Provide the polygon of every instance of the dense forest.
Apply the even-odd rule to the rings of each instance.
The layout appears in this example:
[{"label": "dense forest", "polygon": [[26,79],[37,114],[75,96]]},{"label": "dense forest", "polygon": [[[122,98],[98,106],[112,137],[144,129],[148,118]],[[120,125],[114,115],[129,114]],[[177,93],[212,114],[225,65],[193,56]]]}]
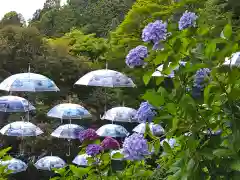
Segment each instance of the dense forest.
[{"label": "dense forest", "polygon": [[[200,126],[196,121],[188,121],[191,116],[195,118],[195,109],[186,106],[189,116],[178,109],[174,114],[172,107],[185,106],[170,99],[172,104],[162,102],[162,97],[167,93],[172,94],[171,89],[167,89],[167,81],[156,79],[150,79],[149,75],[153,73],[157,66],[170,60],[177,62],[182,58],[191,62],[183,53],[184,39],[177,45],[178,38],[174,40],[173,54],[159,53],[151,53],[146,60],[149,64],[144,68],[129,68],[125,62],[126,56],[132,48],[143,44],[150,47],[142,42],[141,37],[142,29],[149,23],[159,19],[166,21],[171,16],[170,24],[175,19],[179,19],[185,10],[196,11],[199,17],[198,23],[202,25],[202,31],[206,27],[210,32],[202,32],[202,41],[200,37],[185,38],[188,43],[185,48],[192,48],[199,42],[209,44],[215,37],[219,38],[226,24],[231,24],[232,32],[230,36],[238,37],[238,41],[234,39],[227,45],[218,44],[208,47],[206,56],[212,53],[211,57],[201,59],[201,55],[191,56],[195,62],[210,66],[220,64],[220,58],[240,49],[235,44],[239,43],[240,7],[240,0],[203,0],[199,2],[195,0],[75,0],[68,0],[64,6],[60,6],[60,0],[46,0],[43,8],[36,11],[30,20],[25,20],[21,14],[13,11],[4,15],[0,22],[0,75],[1,81],[13,74],[30,71],[44,75],[53,80],[61,90],[60,92],[38,93],[13,93],[19,96],[25,97],[37,108],[36,112],[31,112],[31,121],[45,132],[43,136],[24,139],[24,149],[26,154],[22,156],[18,155],[20,139],[12,137],[1,136],[2,147],[12,147],[8,154],[23,160],[30,162],[28,170],[15,175],[10,175],[9,179],[23,179],[38,180],[50,179],[52,172],[38,172],[31,164],[43,156],[53,154],[63,158],[69,164],[79,152],[79,140],[73,141],[71,157],[66,156],[67,150],[67,141],[50,137],[50,133],[61,124],[60,120],[47,117],[46,113],[54,106],[60,103],[69,102],[80,104],[90,111],[93,119],[73,120],[74,123],[79,124],[85,127],[100,126],[105,123],[100,117],[104,112],[105,102],[108,109],[117,106],[125,106],[138,109],[142,99],[149,100],[153,105],[166,106],[169,112],[161,111],[158,120],[165,124],[167,129],[174,129],[171,135],[177,136],[186,130],[192,128],[191,124],[196,127]],[[216,159],[205,152],[206,157],[201,159],[199,154],[194,154],[196,146],[195,141],[188,140],[193,146],[188,150],[189,156],[196,157],[199,167],[195,167],[186,156],[183,169],[180,173],[178,167],[170,172],[165,170],[171,166],[181,162],[176,154],[182,150],[178,149],[172,153],[171,159],[161,159],[166,165],[160,170],[150,175],[145,172],[146,179],[169,179],[180,180],[217,179],[238,179],[240,167],[239,160],[233,171],[220,167],[229,160],[220,157]],[[73,86],[80,77],[93,70],[107,68],[127,74],[136,84],[138,88],[108,88],[81,86]],[[13,114],[1,113],[1,127],[9,123],[20,119],[25,114]],[[176,125],[174,121],[169,122],[167,117],[170,113],[172,117],[181,117],[187,120]],[[211,105],[206,113],[203,106],[199,108],[206,118],[215,113]],[[213,147],[207,147],[211,152],[213,148],[219,149],[219,155],[225,153],[217,142]],[[139,179],[141,175],[134,177],[122,176],[122,179]],[[130,132],[133,125],[123,124]],[[177,85],[176,95],[182,84],[175,81]],[[238,137],[235,143],[239,142],[239,130],[233,138]],[[239,158],[239,148],[235,147],[237,152],[234,157]],[[155,92],[159,87],[166,87],[163,91]],[[221,101],[228,102],[216,92]],[[206,141],[219,141],[221,140],[208,138]],[[177,37],[184,37],[179,33],[172,34]],[[197,66],[186,72],[193,73]],[[233,113],[240,110],[237,104]],[[220,90],[232,91],[226,87]],[[236,103],[232,97],[231,106]],[[194,34],[186,31],[186,36]],[[174,29],[177,24],[173,24],[170,28]],[[117,179],[109,175],[109,179]],[[1,92],[1,95],[6,95],[6,92]],[[209,97],[213,102],[215,97]],[[217,127],[215,122],[211,127]],[[204,142],[201,138],[196,141]],[[193,30],[194,33],[199,33],[198,31]],[[228,116],[221,112],[222,116]],[[187,103],[191,104],[189,98]],[[233,155],[227,151],[229,156]],[[240,80],[236,78],[234,82]],[[225,50],[221,50],[224,46]]]}]

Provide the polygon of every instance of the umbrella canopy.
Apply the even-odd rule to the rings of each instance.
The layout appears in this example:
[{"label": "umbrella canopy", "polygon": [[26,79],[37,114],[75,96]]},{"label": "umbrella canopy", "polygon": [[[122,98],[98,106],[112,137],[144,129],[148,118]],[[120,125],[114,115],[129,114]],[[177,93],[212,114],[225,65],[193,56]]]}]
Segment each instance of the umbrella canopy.
[{"label": "umbrella canopy", "polygon": [[236,67],[240,66],[240,52],[236,52],[235,54],[234,52],[230,58],[229,57],[225,58],[225,63],[224,61],[223,66],[236,66]]},{"label": "umbrella canopy", "polygon": [[13,158],[10,160],[4,161],[0,161],[0,165],[3,166],[7,166],[7,170],[11,170],[13,172],[11,173],[16,173],[24,171],[26,171],[27,167],[28,167],[25,162],[22,161],[18,159]]},{"label": "umbrella canopy", "polygon": [[21,73],[13,75],[5,79],[0,85],[0,90],[9,91],[30,92],[36,92],[55,91],[60,91],[53,81],[46,77],[42,75],[34,73],[29,73],[31,72],[27,73]]},{"label": "umbrella canopy", "polygon": [[57,105],[50,110],[47,114],[47,116],[56,118],[65,119],[78,119],[87,118],[91,117],[91,114],[83,107],[77,104],[65,103],[63,104],[61,104]]},{"label": "umbrella canopy", "polygon": [[25,112],[35,110],[35,107],[29,102],[25,99],[21,97],[16,96],[12,96],[8,95],[10,96],[4,96],[0,97],[0,111],[3,112]]},{"label": "umbrella canopy", "polygon": [[37,136],[43,133],[43,132],[40,128],[29,122],[19,121],[18,121],[8,124],[1,129],[0,132],[2,134],[8,136],[15,136],[19,137],[28,136]]},{"label": "umbrella canopy", "polygon": [[57,128],[57,129],[52,132],[51,136],[59,138],[72,139],[78,139],[78,135],[82,130],[83,132],[84,128],[78,125],[74,124],[64,124],[66,125],[62,125]]},{"label": "umbrella canopy", "polygon": [[87,158],[90,157],[92,157],[86,154],[82,154],[80,155],[76,156],[72,162],[77,165],[82,166],[88,166],[88,162]]},{"label": "umbrella canopy", "polygon": [[114,124],[107,124],[102,126],[95,132],[100,136],[105,137],[109,136],[107,137],[125,137],[129,135],[129,133],[123,126]]},{"label": "umbrella canopy", "polygon": [[49,170],[49,171],[53,169],[54,168],[60,168],[58,169],[65,167],[66,164],[65,161],[60,158],[56,156],[47,156],[45,157],[44,157],[38,160],[34,165],[37,169],[42,170]]},{"label": "umbrella canopy", "polygon": [[[150,131],[151,131],[153,135],[158,136],[164,134],[165,131],[164,130],[162,126],[158,124],[150,123],[149,125]],[[142,123],[138,125],[133,129],[133,132],[138,132],[136,133],[144,134],[146,129],[146,123]]]},{"label": "umbrella canopy", "polygon": [[[120,161],[125,159],[126,158],[128,157],[125,155],[124,154],[123,149],[118,149],[120,150],[112,150],[110,153],[111,159],[116,160],[120,160]],[[123,155],[125,157],[119,158],[114,158],[114,156],[113,158],[114,154],[118,153],[119,153]]]},{"label": "umbrella canopy", "polygon": [[[174,78],[175,76],[175,75],[174,71],[179,69],[179,65],[183,65],[183,67],[186,63],[187,62],[180,61],[178,66],[175,67],[169,75],[162,74],[162,73],[164,66],[163,64],[159,66],[156,70],[152,75],[152,76],[157,77],[167,77]],[[170,61],[169,66],[171,63]]]},{"label": "umbrella canopy", "polygon": [[135,109],[127,107],[115,107],[111,109],[106,112],[105,113],[101,119],[111,120],[111,121],[128,122],[137,122],[137,120],[133,118],[136,116],[134,115],[138,112]]},{"label": "umbrella canopy", "polygon": [[88,73],[79,79],[75,84],[76,85],[94,86],[105,87],[134,87],[136,86],[130,78],[129,78],[125,75],[119,72],[113,70],[105,69],[100,69],[102,70],[98,70],[92,71]]}]

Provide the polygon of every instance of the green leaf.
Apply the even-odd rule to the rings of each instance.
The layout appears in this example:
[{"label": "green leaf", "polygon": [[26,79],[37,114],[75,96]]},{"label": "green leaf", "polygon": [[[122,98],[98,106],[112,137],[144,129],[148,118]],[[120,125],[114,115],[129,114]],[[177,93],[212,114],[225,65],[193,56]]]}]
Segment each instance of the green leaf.
[{"label": "green leaf", "polygon": [[205,55],[209,58],[211,58],[215,52],[216,50],[216,42],[212,41],[208,43],[205,50]]},{"label": "green leaf", "polygon": [[157,65],[158,65],[164,62],[168,59],[169,53],[168,55],[168,51],[161,51],[156,57],[154,60],[154,64]]},{"label": "green leaf", "polygon": [[240,161],[238,160],[236,161],[234,161],[230,166],[231,169],[236,171],[240,171]]},{"label": "green leaf", "polygon": [[163,146],[164,152],[169,153],[173,152],[172,151],[172,150],[169,144],[165,141],[164,140]]},{"label": "green leaf", "polygon": [[189,171],[193,170],[194,166],[195,166],[195,162],[194,159],[192,159],[188,162],[187,169]]},{"label": "green leaf", "polygon": [[155,141],[153,145],[154,147],[154,153],[157,155],[159,153],[160,147],[160,141],[158,140],[156,141]]},{"label": "green leaf", "polygon": [[118,152],[117,152],[113,154],[112,157],[114,159],[120,159],[124,158],[124,155]]},{"label": "green leaf", "polygon": [[1,158],[7,154],[7,152],[11,150],[11,147],[7,147],[9,148],[6,148],[0,151],[0,158]]},{"label": "green leaf", "polygon": [[218,150],[214,150],[213,153],[215,156],[221,157],[225,157],[233,155],[233,152],[228,149],[216,149]]},{"label": "green leaf", "polygon": [[229,24],[228,24],[224,27],[223,32],[224,36],[227,40],[228,39],[231,37],[232,33],[232,26]]},{"label": "green leaf", "polygon": [[144,84],[147,85],[149,82],[152,76],[153,72],[151,71],[152,72],[148,72],[144,74],[143,79]]},{"label": "green leaf", "polygon": [[174,103],[168,103],[166,106],[167,109],[169,113],[175,115],[177,111],[176,107]]},{"label": "green leaf", "polygon": [[164,97],[162,96],[154,90],[148,90],[143,96],[142,98],[147,101],[149,101],[149,103],[156,107],[159,107],[163,105],[164,103]]},{"label": "green leaf", "polygon": [[74,175],[75,176],[79,178],[81,178],[88,173],[89,169],[88,168],[84,168],[73,166],[75,165],[70,165],[70,168]]}]

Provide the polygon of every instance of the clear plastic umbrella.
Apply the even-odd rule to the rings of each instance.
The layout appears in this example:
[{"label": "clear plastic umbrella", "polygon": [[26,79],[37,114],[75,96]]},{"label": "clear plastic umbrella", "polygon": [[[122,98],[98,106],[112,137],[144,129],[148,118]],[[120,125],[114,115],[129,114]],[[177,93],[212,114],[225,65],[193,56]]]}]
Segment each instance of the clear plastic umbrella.
[{"label": "clear plastic umbrella", "polygon": [[1,161],[0,160],[0,165],[3,166],[7,166],[6,170],[10,170],[13,172],[11,173],[16,173],[26,171],[27,167],[28,167],[26,163],[18,159],[12,158],[11,160]]},{"label": "clear plastic umbrella", "polygon": [[[0,90],[2,90],[10,92],[50,92],[54,91],[55,92],[60,91],[59,89],[53,81],[45,76],[41,75],[42,74],[31,73],[30,70],[30,65],[29,68],[28,73],[19,73],[11,76],[7,78],[1,83],[0,84]],[[29,120],[29,110],[28,112],[28,122]]]},{"label": "clear plastic umbrella", "polygon": [[79,79],[75,84],[76,85],[94,86],[105,87],[134,87],[136,86],[131,79],[132,78],[129,78],[125,75],[119,72],[113,70],[105,69],[100,69],[102,70],[98,70],[92,71],[88,73]]},{"label": "clear plastic umbrella", "polygon": [[107,124],[102,126],[95,132],[100,136],[105,137],[109,136],[107,137],[125,137],[129,135],[129,133],[123,126],[114,124]]},{"label": "clear plastic umbrella", "polygon": [[138,112],[135,109],[127,107],[115,107],[105,112],[105,114],[100,118],[102,119],[109,120],[113,122],[113,121],[124,122],[137,122],[137,120],[133,118],[136,116],[134,115]]},{"label": "clear plastic umbrella", "polygon": [[[29,122],[21,121],[18,121],[11,123],[4,126],[0,131],[1,134],[8,136],[12,136],[21,137],[23,142],[23,137],[28,137],[41,135],[43,132],[40,128]],[[21,149],[22,148],[23,144],[24,143],[20,143],[22,144]],[[21,150],[20,148],[20,152]],[[24,153],[23,151],[22,153]]]},{"label": "clear plastic umbrella", "polygon": [[86,154],[82,154],[77,156],[76,156],[72,162],[73,163],[80,166],[88,166],[88,162],[87,158],[90,157],[92,157]]},{"label": "clear plastic umbrella", "polygon": [[69,119],[71,125],[71,120],[74,119],[80,119],[87,118],[91,117],[91,114],[83,107],[81,105],[69,103],[65,103],[57,105],[50,110],[47,114],[47,116],[62,119]]},{"label": "clear plastic umbrella", "polygon": [[8,96],[4,96],[0,97],[0,111],[3,112],[25,112],[35,110],[35,107],[29,102],[25,99],[21,97],[16,96],[12,96],[10,95]]},{"label": "clear plastic umbrella", "polygon": [[[160,135],[164,134],[165,130],[164,129],[161,125],[152,123],[149,123],[149,127],[152,134],[156,136],[160,136]],[[136,133],[144,134],[146,129],[146,123],[142,123],[138,125],[133,129],[133,132],[138,132]]]},{"label": "clear plastic umbrella", "polygon": [[234,67],[232,66],[239,67],[240,65],[240,52],[236,52],[235,54],[234,52],[230,58],[229,57],[225,58],[225,63],[224,61],[223,66],[227,66]]},{"label": "clear plastic umbrella", "polygon": [[71,150],[71,139],[78,139],[78,135],[82,130],[83,132],[84,128],[78,125],[74,124],[64,124],[66,125],[62,125],[57,128],[57,129],[52,132],[51,136],[58,138],[61,138],[68,139],[69,145],[69,151],[67,155],[68,156],[70,156]]},{"label": "clear plastic umbrella", "polygon": [[47,170],[51,171],[54,168],[64,168],[66,165],[65,161],[60,158],[61,157],[53,156],[47,156],[45,157],[44,157],[38,160],[34,165],[37,169],[42,170]]},{"label": "clear plastic umbrella", "polygon": [[[167,77],[174,78],[175,76],[175,75],[174,71],[179,69],[179,65],[180,65],[184,66],[186,63],[187,62],[180,61],[178,66],[177,66],[172,70],[170,74],[167,75],[162,73],[164,66],[163,64],[159,66],[156,70],[152,75],[152,76],[157,77]],[[171,63],[170,61],[169,66]]]}]

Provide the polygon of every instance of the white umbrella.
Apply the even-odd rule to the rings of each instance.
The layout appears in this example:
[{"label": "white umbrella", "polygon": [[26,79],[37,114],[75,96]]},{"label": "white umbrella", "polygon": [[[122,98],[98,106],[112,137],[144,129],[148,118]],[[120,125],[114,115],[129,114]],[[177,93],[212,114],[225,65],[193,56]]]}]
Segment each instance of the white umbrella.
[{"label": "white umbrella", "polygon": [[223,66],[236,66],[236,67],[240,66],[240,52],[236,52],[235,54],[234,52],[230,58],[229,57],[225,58],[225,63],[224,61]]},{"label": "white umbrella", "polygon": [[[160,136],[160,135],[164,134],[165,130],[164,129],[161,125],[152,123],[149,123],[149,127],[151,132],[152,132],[152,134],[156,136]],[[142,123],[138,125],[132,130],[135,132],[142,134],[144,134],[146,129],[146,123]]]},{"label": "white umbrella", "polygon": [[0,160],[0,165],[3,166],[7,166],[7,169],[5,170],[10,170],[13,172],[11,173],[16,173],[24,171],[26,171],[27,167],[28,167],[25,162],[22,161],[18,159],[12,158],[11,160],[1,161]]},{"label": "white umbrella", "polygon": [[77,156],[76,156],[72,162],[75,164],[79,165],[80,166],[88,166],[88,162],[87,158],[90,157],[92,157],[86,154],[82,154]]},{"label": "white umbrella", "polygon": [[102,126],[95,132],[100,136],[105,137],[109,136],[107,137],[125,137],[129,135],[129,133],[123,126],[114,124],[107,124]]},{"label": "white umbrella", "polygon": [[53,169],[54,168],[62,168],[66,166],[66,165],[65,161],[60,158],[56,156],[48,156],[44,157],[38,160],[34,165],[37,169],[42,170],[49,170],[49,171]]},{"label": "white umbrella", "polygon": [[14,136],[21,137],[25,136],[26,137],[33,136],[37,136],[43,133],[43,132],[40,128],[29,122],[21,121],[17,121],[12,123],[11,123],[4,126],[0,131],[1,134],[8,136]]},{"label": "white umbrella", "polygon": [[105,69],[100,69],[102,70],[98,70],[92,71],[88,73],[79,79],[75,84],[76,85],[94,86],[105,87],[134,87],[136,86],[131,79],[132,78],[129,78],[125,75],[119,72],[113,70]]},{"label": "white umbrella", "polygon": [[136,121],[138,120],[134,119],[134,117],[137,112],[135,109],[127,107],[115,107],[105,112],[105,114],[100,118],[102,119],[114,121],[123,122],[138,122]]},{"label": "white umbrella", "polygon": [[64,124],[66,125],[62,125],[57,128],[57,129],[52,132],[51,136],[55,137],[60,138],[68,139],[69,145],[69,150],[68,154],[65,155],[70,156],[71,152],[71,139],[78,139],[78,136],[80,132],[84,130],[84,128],[78,125],[74,124]]}]

